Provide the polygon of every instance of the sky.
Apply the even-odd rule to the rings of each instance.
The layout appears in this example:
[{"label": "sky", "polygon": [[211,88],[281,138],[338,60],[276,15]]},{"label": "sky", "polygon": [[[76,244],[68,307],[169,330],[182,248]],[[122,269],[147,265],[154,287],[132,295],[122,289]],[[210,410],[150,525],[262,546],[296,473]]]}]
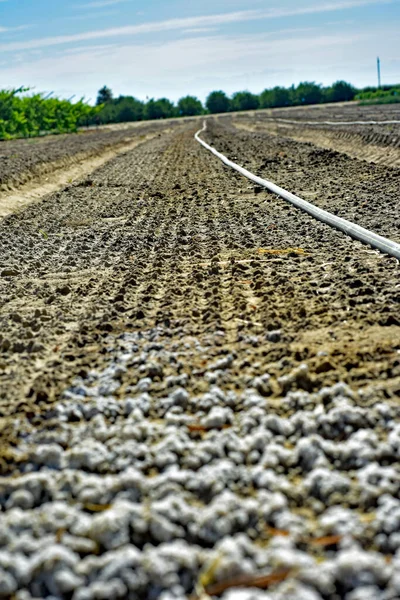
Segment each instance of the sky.
[{"label": "sky", "polygon": [[383,83],[400,83],[400,0],[196,0],[36,0],[0,0],[0,88],[29,86],[39,92],[52,93],[60,97],[83,97],[94,104],[98,89],[104,85],[110,87],[115,95],[132,95],[140,99],[166,97],[174,101],[187,94],[195,95],[203,101],[211,90],[221,89],[228,93],[247,89],[255,93],[277,85],[287,86],[304,81],[314,81],[326,85],[343,78],[357,86],[376,85],[376,57],[380,55]]}]

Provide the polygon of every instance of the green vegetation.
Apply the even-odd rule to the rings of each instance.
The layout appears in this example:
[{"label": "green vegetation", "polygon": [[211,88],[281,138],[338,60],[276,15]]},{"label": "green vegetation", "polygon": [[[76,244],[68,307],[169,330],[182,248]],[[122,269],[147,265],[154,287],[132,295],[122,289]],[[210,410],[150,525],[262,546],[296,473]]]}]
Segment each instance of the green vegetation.
[{"label": "green vegetation", "polygon": [[324,87],[314,82],[301,82],[297,87],[293,86],[289,88],[279,87],[264,90],[260,95],[260,108],[272,108],[290,106],[296,106],[335,102],[351,101],[355,98],[357,91],[351,84],[343,81],[339,81],[328,87]]},{"label": "green vegetation", "polygon": [[177,116],[175,108],[172,102],[165,98],[162,98],[157,100],[151,99],[148,101],[144,108],[144,119],[149,120],[169,118]]},{"label": "green vegetation", "polygon": [[378,89],[376,88],[365,88],[356,95],[356,99],[360,101],[360,104],[364,105],[369,104],[381,104],[400,103],[400,85],[396,86],[384,86]]},{"label": "green vegetation", "polygon": [[[134,121],[141,121],[144,117],[144,104],[138,100],[130,96],[121,96],[115,99],[110,98],[106,103],[97,103],[97,114],[93,115],[91,120],[91,124],[99,124],[114,123]],[[100,92],[98,98],[100,97]]]},{"label": "green vegetation", "polygon": [[214,91],[209,94],[206,100],[206,107],[209,113],[223,113],[228,112],[231,108],[231,101],[223,91]]},{"label": "green vegetation", "polygon": [[338,81],[326,89],[325,94],[326,101],[331,102],[339,102],[350,101],[354,99],[357,91],[355,87],[348,83],[344,81]]},{"label": "green vegetation", "polygon": [[254,110],[259,108],[260,103],[259,96],[258,96],[247,91],[237,92],[238,93],[233,94],[230,105],[231,110],[233,111]]},{"label": "green vegetation", "polygon": [[292,104],[292,91],[290,88],[286,88],[277,86],[271,89],[267,89],[263,91],[260,95],[260,108],[268,108],[283,107],[288,106]]},{"label": "green vegetation", "polygon": [[112,90],[106,86],[104,86],[99,90],[97,98],[96,103],[97,106],[111,102],[113,98]]},{"label": "green vegetation", "polygon": [[199,115],[203,114],[204,110],[202,103],[196,97],[192,96],[188,96],[181,98],[178,102],[177,106],[178,116],[192,116]]},{"label": "green vegetation", "polygon": [[102,106],[94,108],[86,104],[81,100],[75,103],[55,98],[45,97],[41,94],[26,95],[29,90],[25,87],[13,90],[0,90],[0,140],[22,137],[32,137],[47,133],[64,133],[77,131],[79,126],[90,122],[97,112],[101,110]]},{"label": "green vegetation", "polygon": [[278,86],[266,89],[257,95],[247,91],[236,92],[230,97],[221,90],[211,92],[206,99],[204,107],[198,98],[189,95],[182,98],[174,105],[168,98],[152,99],[144,102],[132,96],[124,96],[114,97],[111,89],[104,85],[99,91],[95,108],[88,105],[82,100],[74,103],[37,94],[29,94],[29,88],[20,88],[16,90],[0,90],[0,140],[22,137],[32,137],[48,133],[59,133],[74,132],[81,126],[181,117],[220,113],[292,106],[296,106],[356,100],[363,104],[372,104],[400,102],[400,85],[395,86],[371,87],[358,90],[346,81],[338,81],[327,88],[314,82],[302,82],[287,88]]}]

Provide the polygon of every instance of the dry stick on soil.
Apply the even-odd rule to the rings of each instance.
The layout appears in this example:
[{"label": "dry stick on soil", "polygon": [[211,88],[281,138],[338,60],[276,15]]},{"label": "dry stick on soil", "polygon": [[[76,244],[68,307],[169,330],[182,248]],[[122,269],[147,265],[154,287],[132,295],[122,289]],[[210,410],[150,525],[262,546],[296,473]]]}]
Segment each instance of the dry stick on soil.
[{"label": "dry stick on soil", "polygon": [[286,530],[278,529],[275,528],[268,525],[266,527],[267,532],[272,536],[276,537],[279,536],[286,537],[290,535],[290,532]]},{"label": "dry stick on soil", "polygon": [[[204,588],[204,594],[199,593],[190,600],[198,600],[204,598],[215,596],[219,596],[228,589],[241,587],[266,589],[272,585],[282,582],[290,576],[295,574],[294,569],[286,569],[267,575],[246,575],[207,585]],[[333,535],[316,538],[310,538],[302,542],[315,546],[326,547],[333,546],[339,543],[343,536],[339,535]],[[290,532],[286,530],[282,530],[267,526],[267,531],[273,536],[288,536]]]},{"label": "dry stick on soil", "polygon": [[[330,535],[314,538],[303,538],[299,540],[302,543],[313,546],[318,547],[326,547],[333,546],[337,544],[342,540],[343,536],[339,534]],[[274,537],[281,536],[286,537],[290,535],[290,531],[286,530],[277,529],[267,525],[266,528],[267,533]]]},{"label": "dry stick on soil", "polygon": [[99,512],[103,512],[110,509],[113,505],[109,503],[110,504],[99,504],[87,503],[83,505],[84,510],[93,513]]},{"label": "dry stick on soil", "polygon": [[238,587],[256,588],[261,589],[266,589],[272,585],[282,582],[289,577],[289,575],[294,574],[294,569],[285,569],[266,575],[248,575],[230,579],[206,586],[204,591],[209,596],[219,596],[228,589]]},{"label": "dry stick on soil", "polygon": [[341,540],[343,536],[338,534],[339,535],[335,535],[325,536],[321,537],[312,539],[309,540],[308,543],[313,546],[327,547],[332,546],[338,544]]},{"label": "dry stick on soil", "polygon": [[207,426],[199,424],[191,424],[187,425],[189,432],[207,432],[213,430],[219,430],[226,429],[231,427],[231,425],[227,424],[225,424],[221,426]]}]

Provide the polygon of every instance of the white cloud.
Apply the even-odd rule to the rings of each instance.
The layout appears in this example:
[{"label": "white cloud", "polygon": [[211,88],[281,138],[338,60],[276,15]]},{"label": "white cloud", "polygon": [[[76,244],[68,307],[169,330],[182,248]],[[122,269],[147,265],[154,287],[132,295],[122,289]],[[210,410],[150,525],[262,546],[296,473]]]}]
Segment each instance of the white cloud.
[{"label": "white cloud", "polygon": [[172,19],[100,30],[90,31],[77,34],[50,37],[10,43],[0,45],[0,51],[15,51],[66,44],[77,42],[116,37],[155,33],[164,31],[185,30],[192,28],[205,27],[265,19],[330,12],[374,4],[388,4],[397,0],[344,0],[340,1],[295,8],[282,8],[263,10],[255,10],[239,11],[227,13],[194,17]]},{"label": "white cloud", "polygon": [[51,57],[27,58],[19,64],[0,69],[0,79],[10,86],[34,83],[38,89],[54,89],[58,94],[95,96],[96,92],[105,82],[118,94],[132,94],[142,98],[149,96],[167,96],[174,100],[188,93],[204,97],[212,88],[225,89],[228,93],[246,88],[256,91],[279,84],[286,85],[307,79],[329,84],[338,78],[351,80],[360,85],[367,84],[375,75],[375,43],[378,38],[382,52],[391,55],[397,43],[397,31],[386,30],[383,40],[383,31],[358,32],[353,29],[347,33],[310,35],[307,30],[277,31],[270,35],[214,36],[183,38],[164,43],[158,42],[144,44],[108,45],[82,48],[74,54],[67,52],[53,53]]}]

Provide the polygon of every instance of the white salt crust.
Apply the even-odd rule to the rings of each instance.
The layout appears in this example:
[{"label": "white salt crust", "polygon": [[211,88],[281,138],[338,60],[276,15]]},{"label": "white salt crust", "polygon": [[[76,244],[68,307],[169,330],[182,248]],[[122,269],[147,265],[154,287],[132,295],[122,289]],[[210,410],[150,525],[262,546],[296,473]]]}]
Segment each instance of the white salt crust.
[{"label": "white salt crust", "polygon": [[[281,377],[282,396],[279,415],[276,410],[276,399],[270,401],[271,377],[267,372],[249,381],[245,392],[224,391],[218,384],[235,364],[232,354],[217,360],[203,373],[209,390],[195,397],[188,392],[188,375],[167,376],[164,397],[156,398],[152,392],[154,378],[159,378],[163,365],[177,358],[177,352],[164,348],[155,329],[146,336],[125,335],[115,341],[116,349],[106,370],[76,381],[47,415],[48,421],[59,425],[31,430],[19,446],[21,474],[0,479],[0,598],[95,600],[117,598],[176,600],[187,598],[206,570],[212,568],[214,581],[293,568],[293,576],[268,591],[232,588],[222,595],[223,600],[394,600],[400,597],[400,437],[399,408],[381,401],[361,402],[357,394],[341,383],[314,393],[291,389],[308,374],[306,364]],[[116,397],[121,375],[131,362],[142,376],[122,399]],[[309,538],[339,534],[338,548],[323,550],[324,561],[306,544]],[[290,534],[274,537],[266,544],[267,527],[285,530]],[[211,430],[203,435],[192,434],[187,426],[194,422]],[[193,344],[199,354],[205,350],[196,339]]]}]

